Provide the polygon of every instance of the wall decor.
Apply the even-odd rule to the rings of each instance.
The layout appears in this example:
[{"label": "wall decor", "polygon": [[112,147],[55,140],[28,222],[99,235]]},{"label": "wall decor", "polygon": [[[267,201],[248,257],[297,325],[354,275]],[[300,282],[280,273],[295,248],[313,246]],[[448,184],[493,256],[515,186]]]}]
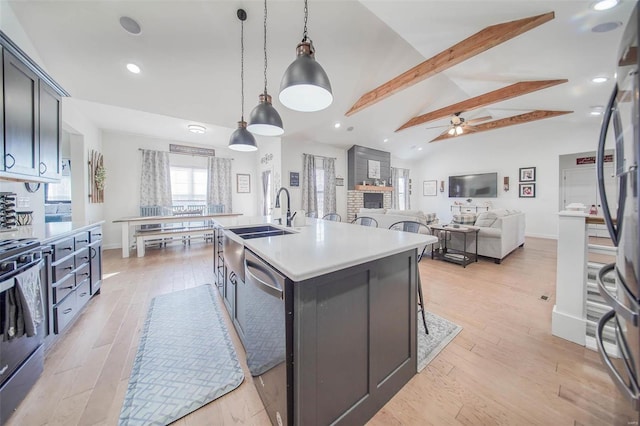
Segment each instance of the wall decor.
[{"label": "wall decor", "polygon": [[273,159],[273,155],[272,153],[268,153],[263,156],[260,161],[262,165],[263,164],[267,164]]},{"label": "wall decor", "polygon": [[380,166],[380,161],[372,160],[368,160],[368,178],[373,179],[379,179],[381,176],[380,171],[381,173]]},{"label": "wall decor", "polygon": [[215,156],[215,149],[207,148],[196,147],[181,145],[173,144],[169,144],[169,153],[187,154],[197,156]]},{"label": "wall decor", "polygon": [[103,163],[103,155],[95,150],[89,150],[89,159],[88,163],[89,169],[89,197],[91,203],[104,203],[104,190],[106,178],[106,170]]},{"label": "wall decor", "polygon": [[336,177],[336,186],[344,186],[344,178],[340,177]]},{"label": "wall decor", "polygon": [[436,196],[437,194],[437,180],[431,180],[427,181],[423,181],[423,196]]},{"label": "wall decor", "polygon": [[504,177],[503,178],[503,189],[505,192],[509,191],[509,178],[510,177],[506,176]]},{"label": "wall decor", "polygon": [[528,183],[526,184],[520,184],[519,187],[519,197],[522,198],[535,198],[535,190],[536,186],[535,183]]},{"label": "wall decor", "polygon": [[440,181],[440,192],[444,192],[445,188],[445,181]]},{"label": "wall decor", "polygon": [[519,171],[519,181],[522,182],[532,182],[536,180],[536,167],[528,167],[524,168],[520,168]]},{"label": "wall decor", "polygon": [[24,185],[25,185],[25,189],[30,193],[34,193],[37,192],[41,185],[41,183],[29,182],[25,182]]},{"label": "wall decor", "polygon": [[299,187],[299,177],[300,173],[298,172],[291,172],[289,173],[290,177],[290,182],[289,186],[294,187]]},{"label": "wall decor", "polygon": [[237,174],[237,193],[250,193],[250,174]]}]

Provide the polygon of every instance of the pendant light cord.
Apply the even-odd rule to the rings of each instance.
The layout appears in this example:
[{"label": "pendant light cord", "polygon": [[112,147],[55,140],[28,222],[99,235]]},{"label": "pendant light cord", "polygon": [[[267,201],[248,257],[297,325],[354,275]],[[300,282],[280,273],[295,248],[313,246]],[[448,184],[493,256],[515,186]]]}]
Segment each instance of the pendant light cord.
[{"label": "pendant light cord", "polygon": [[308,11],[308,7],[307,0],[305,0],[304,3],[304,24],[303,37],[302,42],[304,42],[308,40],[307,31]]},{"label": "pendant light cord", "polygon": [[267,64],[268,66],[267,59],[267,0],[265,0],[264,3],[264,94],[266,99],[267,93]]},{"label": "pendant light cord", "polygon": [[245,21],[241,20],[241,105],[241,121],[244,121],[244,22]]}]

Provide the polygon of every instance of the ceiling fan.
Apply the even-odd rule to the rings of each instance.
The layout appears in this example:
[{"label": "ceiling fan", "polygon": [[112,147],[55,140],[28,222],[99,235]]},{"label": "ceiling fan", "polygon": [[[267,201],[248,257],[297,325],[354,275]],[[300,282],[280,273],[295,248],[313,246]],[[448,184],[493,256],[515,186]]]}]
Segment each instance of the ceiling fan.
[{"label": "ceiling fan", "polygon": [[475,132],[474,125],[493,118],[491,116],[487,116],[475,118],[470,120],[466,120],[465,118],[460,116],[461,112],[458,112],[451,116],[449,125],[428,127],[425,129],[430,129],[446,127],[448,128],[441,135],[447,134],[450,136],[457,136],[462,134],[465,132]]}]

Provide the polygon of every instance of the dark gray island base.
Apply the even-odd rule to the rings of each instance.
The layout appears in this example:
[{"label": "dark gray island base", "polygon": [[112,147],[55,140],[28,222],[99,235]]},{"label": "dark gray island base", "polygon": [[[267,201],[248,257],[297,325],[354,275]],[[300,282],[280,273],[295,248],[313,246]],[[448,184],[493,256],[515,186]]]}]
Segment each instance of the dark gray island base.
[{"label": "dark gray island base", "polygon": [[[417,281],[416,248],[294,283],[246,247],[245,271],[231,271],[216,251],[216,265],[217,285],[247,353],[247,364],[273,425],[364,424],[417,373],[416,328],[416,285]],[[217,234],[224,232],[220,227]]]}]

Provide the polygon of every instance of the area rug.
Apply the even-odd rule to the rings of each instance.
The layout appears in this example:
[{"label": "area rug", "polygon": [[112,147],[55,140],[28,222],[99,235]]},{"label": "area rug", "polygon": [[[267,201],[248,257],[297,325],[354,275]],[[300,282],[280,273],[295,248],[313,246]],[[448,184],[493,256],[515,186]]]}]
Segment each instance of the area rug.
[{"label": "area rug", "polygon": [[455,337],[463,328],[439,316],[425,310],[427,325],[429,332],[428,336],[425,332],[421,314],[418,312],[418,372],[422,371]]},{"label": "area rug", "polygon": [[244,376],[223,318],[215,299],[212,286],[205,285],[155,297],[151,302],[135,359],[119,421],[119,425],[167,425],[236,388],[242,383]]}]

